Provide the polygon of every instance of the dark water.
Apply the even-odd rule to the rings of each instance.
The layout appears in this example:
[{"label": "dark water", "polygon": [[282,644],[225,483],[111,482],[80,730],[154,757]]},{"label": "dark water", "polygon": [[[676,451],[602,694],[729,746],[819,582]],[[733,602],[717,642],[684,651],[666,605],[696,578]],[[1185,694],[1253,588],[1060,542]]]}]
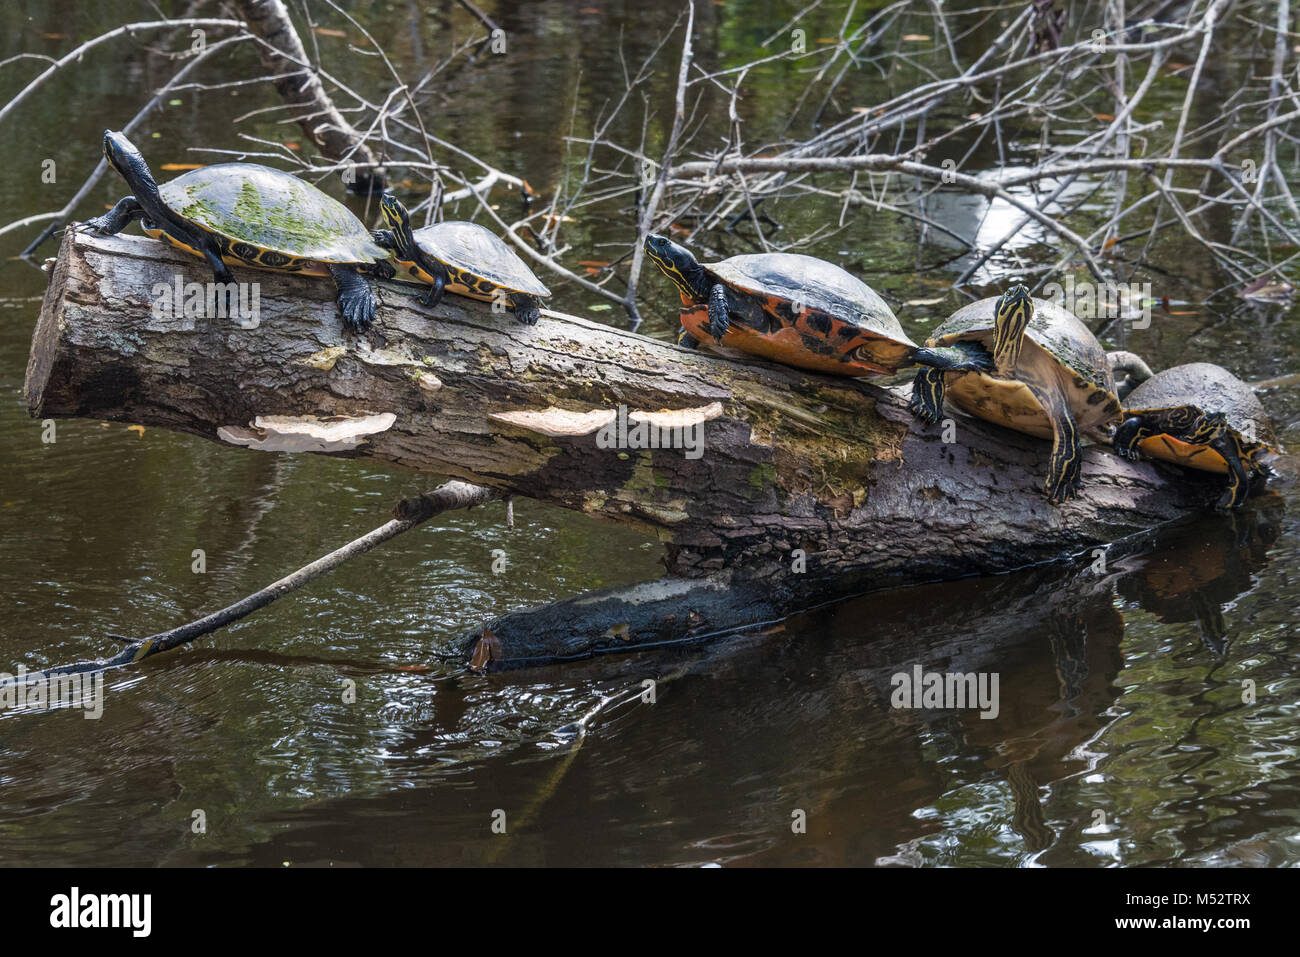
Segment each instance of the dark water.
[{"label": "dark water", "polygon": [[[488,617],[594,588],[644,581],[658,574],[656,543],[563,511],[517,502],[517,528],[505,529],[499,506],[438,519],[191,649],[112,676],[101,721],[68,709],[0,712],[0,862],[102,864],[800,864],[1279,865],[1300,862],[1299,678],[1300,549],[1293,484],[1285,478],[1238,517],[1205,516],[1163,533],[1143,551],[1107,568],[1057,567],[868,596],[706,647],[483,678],[461,675],[437,659],[470,626]],[[20,386],[45,275],[7,258],[0,307],[0,668],[33,667],[112,651],[105,633],[148,635],[223,605],[383,521],[393,500],[436,481],[343,461],[253,453],[164,432],[89,421],[60,422],[54,445],[26,415]],[[483,4],[509,34],[509,53],[452,69],[421,107],[428,128],[528,178],[545,198],[567,172],[562,136],[576,99],[579,127],[621,87],[620,37],[628,62],[639,62],[671,26],[676,11],[652,5]],[[122,124],[172,69],[138,43],[95,52],[6,121],[0,201],[4,221],[60,207],[95,163],[101,129]],[[1226,282],[1196,245],[1167,230],[1150,255],[1165,271],[1139,274],[1176,305],[1125,340],[1159,366],[1208,357],[1255,381],[1297,371],[1300,343],[1296,311],[1209,294]],[[859,271],[888,297],[915,336],[962,302],[946,289],[967,261],[905,220],[860,210],[810,250]],[[136,137],[154,163],[204,161],[186,146],[238,147],[233,129],[280,141],[301,139],[297,127],[233,118],[276,102],[265,88],[181,93]],[[455,4],[349,4],[409,79],[416,79],[476,28]],[[106,27],[157,15],[149,4],[47,2],[0,9],[4,53],[60,54]],[[741,64],[802,4],[702,4],[696,53],[707,66]],[[890,676],[919,665],[928,671],[998,672],[1001,713],[892,709]],[[751,143],[779,134],[798,74],[785,66],[756,71],[745,111]],[[938,194],[927,211],[965,235],[996,238],[1018,216],[1004,205]],[[609,259],[632,232],[629,210],[612,203],[568,226],[567,241]],[[381,66],[319,34],[325,65],[374,97],[387,91]],[[981,279],[1000,283],[1019,266],[1055,261],[1055,242],[1028,229],[990,263]],[[808,199],[770,207],[787,242],[839,220],[839,204]],[[867,70],[843,87],[839,108],[878,102],[920,76],[903,66],[886,80]],[[1298,393],[1279,388],[1263,396],[1288,445],[1300,444]],[[667,338],[673,309],[667,284],[646,276],[646,332]],[[670,113],[675,53],[656,72],[651,142],[662,142]],[[563,309],[622,321],[590,295],[549,278]],[[1243,63],[1225,54],[1209,67],[1207,110],[1226,93]],[[807,21],[812,40],[836,34],[846,7],[828,3]],[[211,67],[208,83],[245,76],[256,67],[247,49]],[[0,95],[8,97],[38,69],[34,61],[0,67]],[[1160,79],[1152,102],[1174,110],[1186,80]],[[556,733],[611,696],[581,739]],[[744,238],[715,233],[701,238],[716,253],[745,251]],[[106,179],[79,215],[96,213],[122,192]],[[356,32],[324,5],[312,5],[322,26]],[[614,126],[624,143],[639,138],[639,113]],[[0,237],[9,258],[29,242],[31,230]],[[1032,161],[1032,139],[1010,146],[1009,163]],[[997,155],[980,146],[966,168],[992,167]],[[647,677],[661,680],[654,704],[635,695]],[[984,40],[978,31],[958,46],[969,61]],[[207,574],[190,571],[193,548],[206,550]],[[41,183],[43,159],[57,160],[57,183]],[[504,575],[490,570],[495,548],[510,555]],[[795,813],[806,814],[807,834],[791,833]],[[1087,208],[1107,209],[1112,199],[1100,191]],[[491,831],[501,810],[508,834]]]}]

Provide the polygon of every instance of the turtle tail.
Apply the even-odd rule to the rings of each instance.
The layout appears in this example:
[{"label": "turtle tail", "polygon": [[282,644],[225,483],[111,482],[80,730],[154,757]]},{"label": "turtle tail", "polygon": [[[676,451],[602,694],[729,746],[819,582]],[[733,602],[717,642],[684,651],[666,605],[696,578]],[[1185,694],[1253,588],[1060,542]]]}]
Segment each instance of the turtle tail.
[{"label": "turtle tail", "polygon": [[986,372],[993,368],[992,356],[983,346],[975,342],[962,342],[951,346],[931,347],[918,347],[911,355],[911,364],[921,365],[945,372]]}]

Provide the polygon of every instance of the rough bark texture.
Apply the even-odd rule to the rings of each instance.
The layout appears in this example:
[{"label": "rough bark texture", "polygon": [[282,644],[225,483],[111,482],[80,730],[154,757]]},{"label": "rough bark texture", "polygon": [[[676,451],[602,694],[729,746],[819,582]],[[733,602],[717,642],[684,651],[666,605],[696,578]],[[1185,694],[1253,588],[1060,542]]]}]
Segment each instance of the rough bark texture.
[{"label": "rough bark texture", "polygon": [[[794,548],[806,551],[808,580],[849,572],[881,585],[1000,571],[1091,549],[1203,507],[1218,491],[1217,484],[1125,462],[1105,449],[1089,449],[1084,456],[1082,496],[1058,509],[1040,491],[1050,444],[956,416],[955,443],[944,444],[940,428],[921,427],[906,411],[907,388],[812,375],[770,364],[718,358],[573,317],[545,317],[531,328],[485,305],[450,295],[433,311],[416,302],[417,286],[381,282],[379,319],[366,336],[344,333],[330,281],[236,269],[237,279],[260,283],[260,324],[246,330],[230,319],[154,317],[154,284],[211,280],[203,264],[156,241],[130,237],[101,238],[70,232],[65,236],[33,339],[27,377],[29,411],[36,417],[90,417],[159,426],[238,444],[362,457],[454,477],[654,531],[666,545],[665,563],[672,575],[789,580]],[[615,410],[708,410],[702,457],[689,460],[680,449],[603,449],[592,435],[550,435],[493,416],[541,411],[545,430],[563,431],[578,414]],[[303,416],[370,416],[340,424],[294,431]]]},{"label": "rough bark texture", "polygon": [[310,62],[285,5],[279,0],[234,0],[234,4],[249,30],[268,44],[257,46],[259,57],[270,75],[277,77],[274,84],[285,103],[298,109],[303,114],[298,124],[325,157],[338,162],[349,161],[360,164],[349,186],[355,192],[364,194],[381,192],[385,186],[383,172],[375,167],[375,156],[328,96],[319,78],[306,64]]}]

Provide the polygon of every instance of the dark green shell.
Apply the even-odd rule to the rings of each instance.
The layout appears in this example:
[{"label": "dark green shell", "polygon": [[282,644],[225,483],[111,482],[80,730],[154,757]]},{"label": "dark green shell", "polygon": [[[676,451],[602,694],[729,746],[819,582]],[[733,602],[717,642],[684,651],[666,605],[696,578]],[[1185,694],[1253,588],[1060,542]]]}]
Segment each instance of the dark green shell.
[{"label": "dark green shell", "polygon": [[467,273],[505,290],[543,298],[551,296],[549,290],[507,244],[495,234],[479,224],[463,221],[445,221],[414,230],[414,237],[420,248],[433,258],[456,271]]},{"label": "dark green shell", "polygon": [[[1081,385],[1107,393],[1117,401],[1114,380],[1107,354],[1100,343],[1086,325],[1071,313],[1055,303],[1034,298],[1034,314],[1025,334],[1083,381]],[[960,309],[934,331],[927,341],[927,346],[948,345],[957,341],[979,339],[991,348],[995,331],[994,319],[997,297],[990,297],[970,304]]]},{"label": "dark green shell", "polygon": [[724,284],[740,291],[786,304],[796,303],[825,313],[878,335],[913,346],[888,304],[869,286],[839,266],[814,257],[789,253],[765,253],[736,256],[715,264],[708,264],[703,267]]},{"label": "dark green shell", "polygon": [[230,163],[210,166],[188,172],[160,186],[161,199],[181,217],[230,240],[300,258],[333,263],[367,263],[385,260],[390,254],[374,242],[364,224],[342,204],[309,183],[287,173],[255,164]]},{"label": "dark green shell", "polygon": [[1262,444],[1275,451],[1280,449],[1276,433],[1260,401],[1251,387],[1218,365],[1207,363],[1191,363],[1164,370],[1138,386],[1127,398],[1124,409],[1132,415],[1184,406],[1195,406],[1204,414],[1223,413],[1229,426],[1242,438],[1253,434],[1256,444]]}]

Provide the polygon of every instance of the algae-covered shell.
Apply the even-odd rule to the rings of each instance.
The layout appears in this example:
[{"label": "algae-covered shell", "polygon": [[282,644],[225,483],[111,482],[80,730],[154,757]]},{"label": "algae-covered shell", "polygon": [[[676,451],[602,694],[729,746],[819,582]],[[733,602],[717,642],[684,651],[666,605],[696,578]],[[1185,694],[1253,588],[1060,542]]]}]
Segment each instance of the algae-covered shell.
[{"label": "algae-covered shell", "polygon": [[389,253],[374,242],[365,226],[347,207],[304,180],[278,170],[254,164],[227,163],[189,171],[159,187],[162,200],[180,216],[230,240],[291,257],[330,263],[370,263],[388,259]]}]

